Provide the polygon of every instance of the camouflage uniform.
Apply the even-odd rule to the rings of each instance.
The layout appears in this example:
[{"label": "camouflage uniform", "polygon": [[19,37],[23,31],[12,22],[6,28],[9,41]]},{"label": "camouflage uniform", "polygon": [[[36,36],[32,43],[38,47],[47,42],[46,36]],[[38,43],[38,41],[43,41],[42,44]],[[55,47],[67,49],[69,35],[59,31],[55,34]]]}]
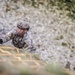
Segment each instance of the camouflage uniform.
[{"label": "camouflage uniform", "polygon": [[[32,51],[36,50],[36,48],[35,49],[34,43],[31,37],[31,35],[30,32],[25,33],[24,36],[21,36],[17,34],[17,29],[12,30],[12,31],[8,32],[5,36],[2,37],[3,43],[4,43],[10,40],[12,40],[13,45],[18,48],[27,48],[27,49],[30,49]],[[24,26],[22,22],[22,25],[21,24],[20,22],[19,25],[17,25],[18,29],[19,27],[22,28],[22,27],[24,28],[23,26]],[[20,27],[20,25],[22,26]],[[23,26],[22,25],[23,25]],[[25,25],[26,26],[26,25]],[[18,26],[19,26],[19,27]],[[28,27],[29,28],[29,27]]]}]

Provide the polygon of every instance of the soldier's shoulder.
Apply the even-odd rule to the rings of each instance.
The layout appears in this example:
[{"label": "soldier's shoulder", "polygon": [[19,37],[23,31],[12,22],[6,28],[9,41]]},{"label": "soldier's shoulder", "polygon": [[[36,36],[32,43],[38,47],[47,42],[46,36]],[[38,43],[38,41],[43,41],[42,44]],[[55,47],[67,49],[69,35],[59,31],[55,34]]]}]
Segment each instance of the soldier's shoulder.
[{"label": "soldier's shoulder", "polygon": [[10,30],[7,34],[7,35],[14,34],[16,33],[16,29],[14,29]]},{"label": "soldier's shoulder", "polygon": [[28,37],[31,39],[33,39],[33,35],[32,32],[28,32]]},{"label": "soldier's shoulder", "polygon": [[29,31],[26,33],[29,35],[31,35],[31,32]]},{"label": "soldier's shoulder", "polygon": [[31,38],[31,34],[32,33],[28,32],[24,34],[24,38],[28,39]]}]

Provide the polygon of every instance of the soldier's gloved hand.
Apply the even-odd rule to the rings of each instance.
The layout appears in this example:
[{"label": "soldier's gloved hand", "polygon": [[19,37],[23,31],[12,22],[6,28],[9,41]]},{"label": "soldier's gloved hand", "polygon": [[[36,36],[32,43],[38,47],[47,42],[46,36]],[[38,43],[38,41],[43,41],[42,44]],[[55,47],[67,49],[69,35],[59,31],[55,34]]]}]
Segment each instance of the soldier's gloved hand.
[{"label": "soldier's gloved hand", "polygon": [[2,38],[1,40],[0,38],[0,44],[4,43],[3,42]]}]

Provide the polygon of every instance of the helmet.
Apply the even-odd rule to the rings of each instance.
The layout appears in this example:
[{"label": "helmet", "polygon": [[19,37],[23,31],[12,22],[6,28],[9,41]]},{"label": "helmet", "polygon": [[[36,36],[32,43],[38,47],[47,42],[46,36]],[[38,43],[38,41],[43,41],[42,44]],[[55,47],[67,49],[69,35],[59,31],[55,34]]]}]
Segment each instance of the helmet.
[{"label": "helmet", "polygon": [[20,29],[25,30],[27,29],[28,31],[30,27],[28,22],[22,21],[21,21],[17,23],[17,27]]}]

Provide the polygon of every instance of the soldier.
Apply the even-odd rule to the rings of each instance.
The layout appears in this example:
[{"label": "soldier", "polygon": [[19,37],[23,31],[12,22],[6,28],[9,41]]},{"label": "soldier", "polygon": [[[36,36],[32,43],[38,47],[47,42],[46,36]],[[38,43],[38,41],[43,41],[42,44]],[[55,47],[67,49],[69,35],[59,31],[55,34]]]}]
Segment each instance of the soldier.
[{"label": "soldier", "polygon": [[20,49],[23,48],[31,49],[29,50],[31,51],[35,51],[36,49],[34,45],[34,43],[30,35],[29,31],[30,27],[28,23],[29,22],[21,21],[17,23],[17,28],[9,32],[1,38],[0,39],[0,44],[2,44],[10,40],[12,40],[12,44],[16,47]]}]

